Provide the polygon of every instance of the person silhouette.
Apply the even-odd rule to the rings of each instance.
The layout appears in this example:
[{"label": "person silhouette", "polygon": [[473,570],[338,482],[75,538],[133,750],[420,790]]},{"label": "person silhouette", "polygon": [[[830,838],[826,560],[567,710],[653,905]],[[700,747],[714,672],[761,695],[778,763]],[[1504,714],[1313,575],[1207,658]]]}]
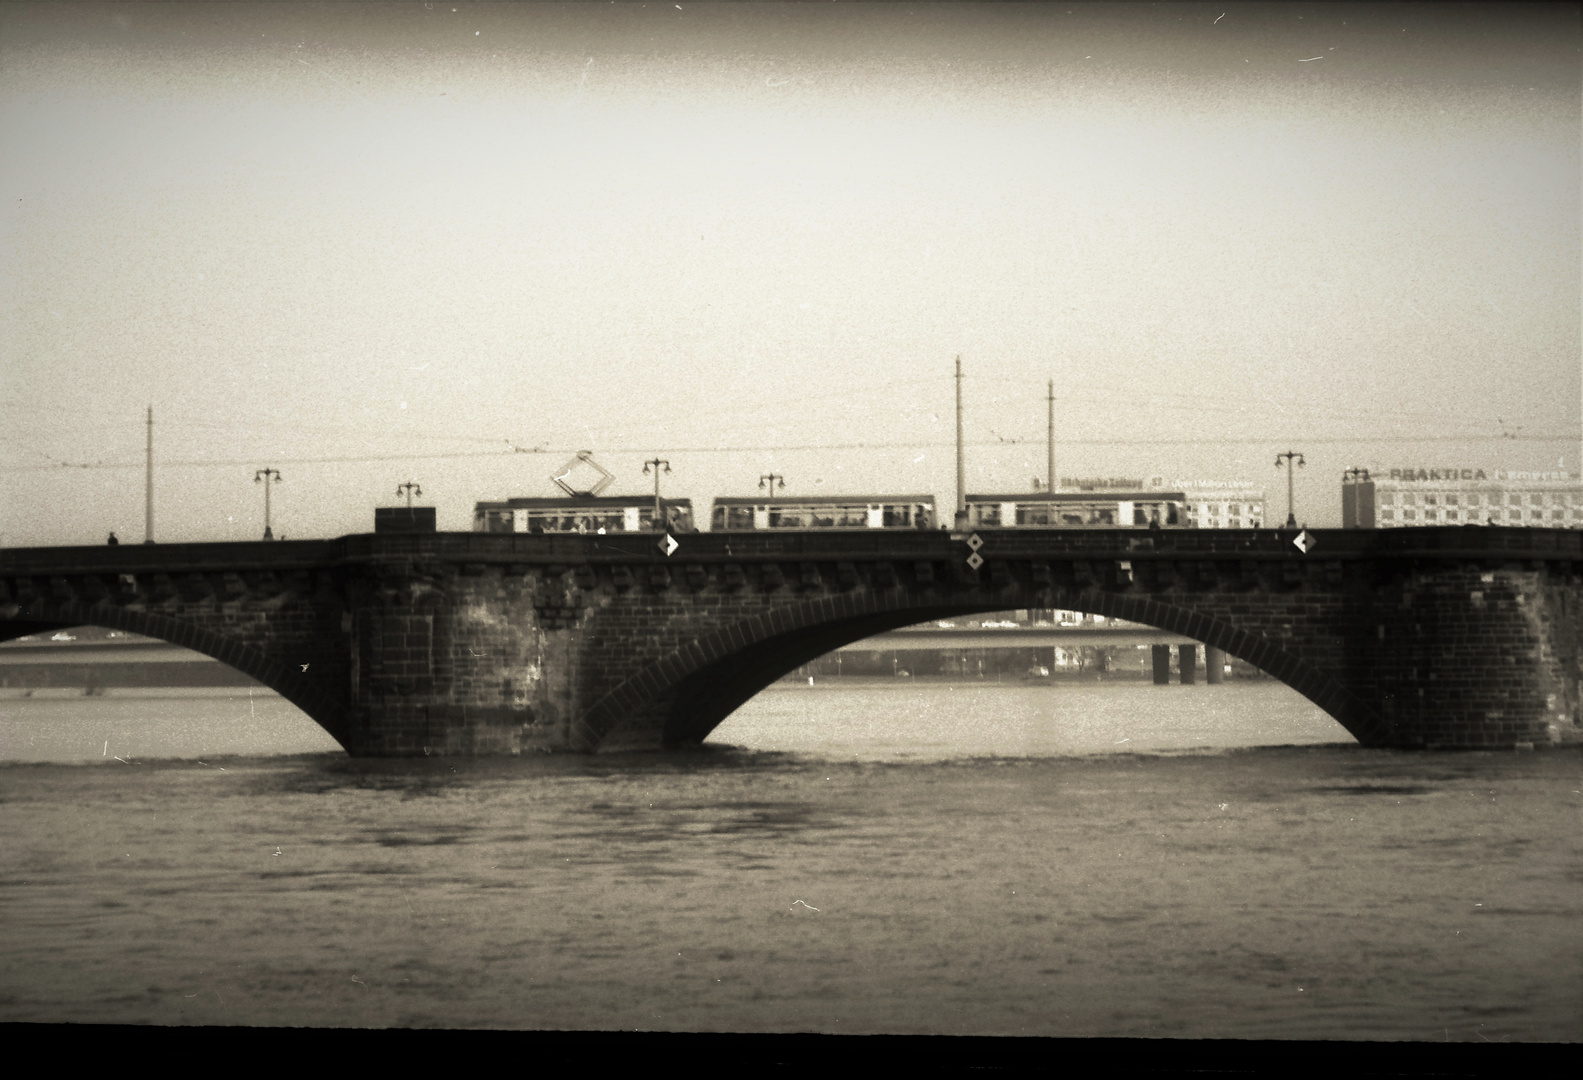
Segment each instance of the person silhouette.
[{"label": "person silhouette", "polygon": [[109,545],[118,545],[119,541],[113,531],[108,534],[107,543]]}]

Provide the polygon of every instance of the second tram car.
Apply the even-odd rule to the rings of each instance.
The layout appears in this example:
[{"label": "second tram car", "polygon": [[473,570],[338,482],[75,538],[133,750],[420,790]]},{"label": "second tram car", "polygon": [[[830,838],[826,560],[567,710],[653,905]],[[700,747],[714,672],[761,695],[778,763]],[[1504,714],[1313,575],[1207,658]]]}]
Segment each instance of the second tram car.
[{"label": "second tram car", "polygon": [[935,528],[935,501],[932,495],[885,495],[881,496],[761,497],[719,497],[713,500],[711,531],[745,531],[787,529],[899,529],[927,530]]},{"label": "second tram car", "polygon": [[969,526],[975,528],[1148,528],[1157,523],[1162,528],[1186,526],[1185,493],[1156,491],[1138,492],[1115,491],[1099,492],[1084,491],[1005,495],[966,495]]},{"label": "second tram car", "polygon": [[[549,498],[515,498],[494,502],[476,503],[473,531],[497,533],[608,533],[654,531],[654,500],[652,496],[576,496]],[[668,499],[661,501],[665,511],[665,527],[672,531],[693,531],[692,505],[689,499]]]}]

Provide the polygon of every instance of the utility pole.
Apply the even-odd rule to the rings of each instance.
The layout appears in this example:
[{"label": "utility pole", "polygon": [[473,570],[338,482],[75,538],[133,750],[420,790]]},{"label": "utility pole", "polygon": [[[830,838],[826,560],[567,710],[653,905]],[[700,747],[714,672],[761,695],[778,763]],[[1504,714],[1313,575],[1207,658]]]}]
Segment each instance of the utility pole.
[{"label": "utility pole", "polygon": [[412,499],[414,494],[422,495],[421,487],[413,482],[408,482],[397,486],[397,493],[399,498],[405,491],[407,502],[407,508],[412,508]]},{"label": "utility pole", "polygon": [[655,501],[653,523],[656,531],[666,531],[669,523],[665,520],[660,493],[660,475],[662,466],[665,473],[670,473],[671,469],[668,461],[656,458],[647,460],[644,465],[643,474],[648,474],[653,465],[655,485]]},{"label": "utility pole", "polygon": [[271,475],[274,483],[279,483],[282,478],[280,472],[271,468],[266,468],[255,473],[255,483],[263,482],[265,499],[265,527],[263,539],[267,541],[274,540],[270,524],[270,499]]},{"label": "utility pole", "polygon": [[150,403],[147,410],[145,513],[145,544],[153,544],[153,461],[152,457],[153,445],[153,428],[152,407]]},{"label": "utility pole", "polygon": [[784,490],[784,477],[778,474],[772,473],[761,475],[759,479],[759,488],[764,489],[768,488],[769,497],[774,497],[774,492],[778,481],[780,489]]},{"label": "utility pole", "polygon": [[1047,397],[1048,411],[1047,460],[1047,492],[1052,494],[1055,490],[1055,447],[1053,378],[1048,381],[1048,393]]},{"label": "utility pole", "polygon": [[956,503],[954,519],[955,531],[962,532],[967,529],[968,519],[965,497],[965,476],[964,453],[962,383],[961,359],[959,354],[956,359],[955,379],[956,383]]},{"label": "utility pole", "polygon": [[1293,467],[1294,459],[1297,466],[1306,466],[1302,453],[1288,451],[1277,455],[1275,465],[1278,469],[1285,459],[1288,475],[1288,518],[1286,523],[1288,528],[1295,528],[1297,524],[1294,509]]}]

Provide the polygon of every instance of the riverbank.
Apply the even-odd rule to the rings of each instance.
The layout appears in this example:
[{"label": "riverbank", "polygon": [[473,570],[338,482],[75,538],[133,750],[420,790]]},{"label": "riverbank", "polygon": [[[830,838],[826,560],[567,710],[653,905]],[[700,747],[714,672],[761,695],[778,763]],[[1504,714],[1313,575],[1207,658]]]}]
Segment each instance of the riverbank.
[{"label": "riverbank", "polygon": [[721,749],[685,755],[405,761],[293,758],[0,766],[9,847],[3,883],[8,962],[0,972],[0,1020],[114,1023],[920,1033],[1577,1042],[1583,987],[1583,921],[1577,889],[1578,752],[1413,754],[1332,746],[883,765]]}]

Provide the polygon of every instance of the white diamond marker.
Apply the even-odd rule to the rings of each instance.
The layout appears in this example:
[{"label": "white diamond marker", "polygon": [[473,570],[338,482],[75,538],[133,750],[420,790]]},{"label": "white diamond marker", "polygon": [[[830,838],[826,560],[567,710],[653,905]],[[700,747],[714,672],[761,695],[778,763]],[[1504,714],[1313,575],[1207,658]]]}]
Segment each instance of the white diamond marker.
[{"label": "white diamond marker", "polygon": [[979,569],[983,564],[985,560],[975,551],[966,559],[967,565],[975,571]]},{"label": "white diamond marker", "polygon": [[1293,543],[1299,550],[1305,554],[1316,546],[1316,539],[1303,530],[1298,536],[1294,538]]},{"label": "white diamond marker", "polygon": [[970,548],[975,554],[983,545],[984,541],[975,533],[970,536],[966,542]]},{"label": "white diamond marker", "polygon": [[663,542],[657,545],[662,552],[669,558],[679,546],[678,542],[671,535],[667,533]]}]

